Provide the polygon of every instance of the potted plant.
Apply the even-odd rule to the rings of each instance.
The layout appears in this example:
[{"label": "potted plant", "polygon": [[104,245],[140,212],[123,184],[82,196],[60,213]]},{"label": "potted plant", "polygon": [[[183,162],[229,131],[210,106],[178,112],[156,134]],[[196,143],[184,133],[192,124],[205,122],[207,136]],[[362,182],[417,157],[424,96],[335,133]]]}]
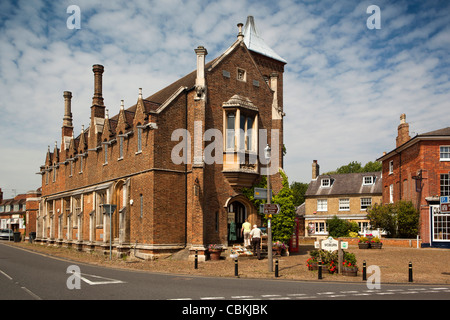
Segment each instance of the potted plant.
[{"label": "potted plant", "polygon": [[280,255],[281,256],[282,251],[286,249],[286,245],[283,243],[279,241],[275,241],[272,246],[272,250],[274,251],[276,255]]},{"label": "potted plant", "polygon": [[370,242],[368,238],[364,236],[360,237],[359,240],[358,245],[359,249],[369,249],[370,247]]},{"label": "potted plant", "polygon": [[208,251],[210,255],[210,259],[213,260],[220,260],[220,256],[222,251],[223,251],[223,246],[219,244],[210,244],[208,247]]},{"label": "potted plant", "polygon": [[374,249],[381,249],[382,247],[382,243],[379,237],[375,237],[373,238],[372,238],[371,242],[370,247]]},{"label": "potted plant", "polygon": [[358,268],[356,264],[356,259],[355,254],[346,252],[344,252],[342,271],[342,275],[347,276],[357,276]]}]

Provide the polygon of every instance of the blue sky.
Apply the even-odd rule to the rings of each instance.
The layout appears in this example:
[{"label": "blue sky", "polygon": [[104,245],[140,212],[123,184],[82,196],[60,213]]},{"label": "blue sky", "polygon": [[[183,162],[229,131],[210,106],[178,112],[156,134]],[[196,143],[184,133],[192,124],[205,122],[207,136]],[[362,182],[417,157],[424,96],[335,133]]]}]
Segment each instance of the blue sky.
[{"label": "blue sky", "polygon": [[[63,91],[73,91],[72,110],[76,135],[80,133],[82,125],[88,126],[93,92],[92,64],[105,65],[103,81],[103,96],[111,115],[119,111],[121,98],[128,107],[136,102],[140,86],[145,98],[196,68],[195,48],[201,44],[208,49],[208,61],[218,56],[236,40],[238,22],[245,23],[247,15],[253,15],[259,32],[268,44],[287,61],[284,77],[285,141],[287,149],[285,169],[291,181],[310,182],[312,160],[317,159],[323,173],[353,161],[366,162],[374,160],[394,148],[400,113],[406,113],[412,135],[418,134],[450,126],[450,1],[249,1],[181,1],[177,0],[151,1],[2,1],[0,6],[0,186],[7,197],[34,189],[40,186],[39,166],[44,163],[47,146],[59,145],[64,108]],[[66,22],[70,15],[66,11],[70,5],[78,5],[81,11],[81,29],[67,29]],[[380,7],[381,29],[367,29],[366,21],[372,15],[365,12],[371,4]]]}]

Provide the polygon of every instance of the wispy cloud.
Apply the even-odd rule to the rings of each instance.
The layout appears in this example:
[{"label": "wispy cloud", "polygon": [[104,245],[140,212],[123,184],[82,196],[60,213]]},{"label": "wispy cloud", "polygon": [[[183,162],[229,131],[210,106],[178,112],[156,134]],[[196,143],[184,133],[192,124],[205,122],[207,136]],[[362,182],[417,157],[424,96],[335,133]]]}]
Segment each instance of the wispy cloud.
[{"label": "wispy cloud", "polygon": [[[203,44],[209,51],[208,60],[219,56],[236,38],[236,23],[245,21],[247,15],[253,15],[260,32],[268,44],[287,61],[284,80],[285,142],[287,149],[285,168],[292,181],[309,181],[311,160],[318,159],[323,170],[330,170],[354,160],[362,162],[373,161],[384,152],[393,148],[400,114],[405,112],[413,132],[419,133],[447,127],[449,123],[448,109],[450,98],[450,25],[448,21],[449,4],[444,1],[257,1],[195,1],[185,0],[157,1],[1,1],[0,6],[0,142],[0,187],[25,191],[40,186],[40,177],[34,174],[44,161],[47,145],[53,146],[56,139],[59,144],[63,112],[63,90],[72,90],[75,132],[79,133],[82,124],[88,125],[93,90],[92,65],[98,63],[105,65],[104,84],[105,103],[112,113],[118,112],[121,98],[128,106],[135,103],[139,87],[143,87],[144,95],[150,95],[195,68],[194,48]],[[379,31],[366,29],[367,6],[377,4],[381,10],[382,27]],[[66,26],[68,5],[78,5],[81,10],[81,30],[69,30]]]}]

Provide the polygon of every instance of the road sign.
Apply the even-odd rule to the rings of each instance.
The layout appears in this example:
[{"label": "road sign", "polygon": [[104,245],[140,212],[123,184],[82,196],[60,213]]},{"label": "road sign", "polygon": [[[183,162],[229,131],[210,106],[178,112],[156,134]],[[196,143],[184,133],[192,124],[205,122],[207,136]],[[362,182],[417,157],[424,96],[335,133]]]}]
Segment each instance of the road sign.
[{"label": "road sign", "polygon": [[278,214],[280,210],[280,206],[277,204],[264,204],[264,214],[271,215]]},{"label": "road sign", "polygon": [[441,196],[440,199],[440,212],[443,213],[450,213],[450,197],[448,196]]},{"label": "road sign", "polygon": [[[254,199],[260,199],[267,200],[267,189],[265,188],[254,188]],[[272,190],[270,190],[270,196],[272,196]]]}]

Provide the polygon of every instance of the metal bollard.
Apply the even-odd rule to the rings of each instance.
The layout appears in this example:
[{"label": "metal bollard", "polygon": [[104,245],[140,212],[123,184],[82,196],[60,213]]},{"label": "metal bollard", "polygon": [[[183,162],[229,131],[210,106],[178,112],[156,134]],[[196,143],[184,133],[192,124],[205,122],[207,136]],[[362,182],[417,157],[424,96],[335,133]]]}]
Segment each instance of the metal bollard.
[{"label": "metal bollard", "polygon": [[412,262],[409,262],[409,277],[408,281],[410,282],[413,282],[413,275]]},{"label": "metal bollard", "polygon": [[276,278],[279,277],[279,268],[278,259],[276,259],[275,264],[275,276]]},{"label": "metal bollard", "polygon": [[239,259],[235,258],[235,277],[239,277],[238,268],[238,260]]},{"label": "metal bollard", "polygon": [[318,279],[322,279],[322,262],[320,259],[318,262]]},{"label": "metal bollard", "polygon": [[195,269],[198,269],[198,250],[195,250],[195,253],[194,266]]},{"label": "metal bollard", "polygon": [[366,281],[367,279],[366,263],[365,259],[363,262],[363,281]]}]

